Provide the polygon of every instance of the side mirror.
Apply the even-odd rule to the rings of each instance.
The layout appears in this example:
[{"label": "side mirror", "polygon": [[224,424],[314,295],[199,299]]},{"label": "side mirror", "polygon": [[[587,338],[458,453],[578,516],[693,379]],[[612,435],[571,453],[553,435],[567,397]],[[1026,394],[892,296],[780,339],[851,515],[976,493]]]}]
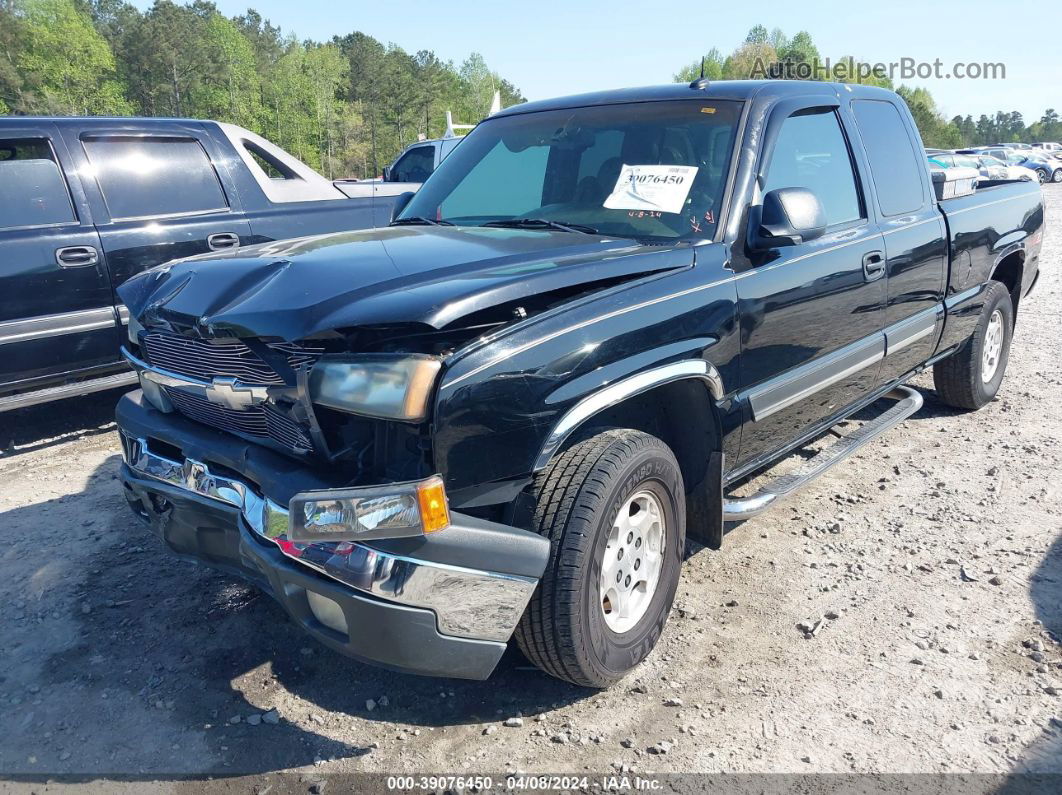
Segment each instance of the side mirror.
[{"label": "side mirror", "polygon": [[392,181],[391,168],[390,166],[384,166],[382,170],[382,179],[384,182],[388,182]]},{"label": "side mirror", "polygon": [[390,221],[394,222],[405,208],[413,197],[414,197],[415,193],[411,191],[400,193],[393,202]]},{"label": "side mirror", "polygon": [[759,213],[758,223],[754,222],[752,226],[751,243],[753,248],[763,250],[795,245],[822,237],[827,225],[824,209],[815,193],[805,188],[792,187],[773,190],[765,195]]}]

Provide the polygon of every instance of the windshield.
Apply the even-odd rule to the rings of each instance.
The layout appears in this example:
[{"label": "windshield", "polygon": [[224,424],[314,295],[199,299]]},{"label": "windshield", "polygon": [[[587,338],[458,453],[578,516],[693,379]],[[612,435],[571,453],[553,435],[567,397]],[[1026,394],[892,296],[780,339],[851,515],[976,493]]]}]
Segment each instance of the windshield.
[{"label": "windshield", "polygon": [[[486,120],[475,128],[422,186],[401,215],[401,219],[425,219],[461,225],[514,224],[531,219],[567,225],[574,232],[594,231],[613,236],[655,240],[702,239],[714,236],[734,142],[741,103],[729,101],[683,100],[637,103],[536,112]],[[552,230],[555,226],[522,224],[522,228]]]}]

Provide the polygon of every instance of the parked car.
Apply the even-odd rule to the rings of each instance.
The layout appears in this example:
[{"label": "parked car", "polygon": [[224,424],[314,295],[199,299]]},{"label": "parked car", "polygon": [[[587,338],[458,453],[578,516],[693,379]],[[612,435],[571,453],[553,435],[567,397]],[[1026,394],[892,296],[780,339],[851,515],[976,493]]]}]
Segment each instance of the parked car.
[{"label": "parked car", "polygon": [[[342,654],[402,671],[452,677],[487,678],[512,638],[532,662],[556,677],[592,688],[612,685],[648,656],[668,619],[688,535],[719,549],[725,522],[747,519],[784,498],[919,408],[923,399],[904,382],[931,367],[941,402],[976,410],[995,398],[1006,369],[1015,314],[1037,278],[1045,217],[1039,185],[1015,181],[937,202],[915,123],[901,97],[877,87],[812,82],[699,80],[689,84],[598,93],[510,107],[478,125],[415,194],[400,196],[391,228],[245,248],[223,264],[203,255],[140,274],[118,289],[131,314],[126,354],[143,385],[116,408],[125,461],[120,476],[130,505],[176,552],[243,575],[272,594],[306,632]],[[810,460],[742,496],[734,488],[863,409],[873,418]]]},{"label": "parked car", "polygon": [[1051,163],[1046,160],[1035,158],[1023,153],[1007,147],[978,147],[980,148],[957,150],[961,153],[989,155],[1010,165],[1023,167],[1029,169],[1035,173],[1039,182],[1043,183],[1051,181],[1062,182],[1062,163],[1058,164]]},{"label": "parked car", "polygon": [[[991,157],[981,157],[938,150],[934,151],[928,150],[927,159],[931,168],[936,167],[940,169],[973,168],[980,173],[979,182],[996,181],[1011,179],[1035,179],[1036,175],[1029,170],[1027,177],[1022,175],[1011,176],[1011,167]],[[1023,168],[1019,171],[1028,171]]]},{"label": "parked car", "polygon": [[209,121],[142,119],[0,117],[0,351],[0,412],[137,382],[119,352],[126,310],[115,301],[113,289],[132,276],[174,258],[208,252],[231,257],[240,247],[268,241],[386,224],[397,189],[387,185],[364,185],[344,191],[266,139],[236,126]]},{"label": "parked car", "polygon": [[1031,169],[1022,166],[1012,165],[991,155],[982,153],[976,153],[968,156],[974,158],[980,167],[999,173],[997,169],[1002,169],[1005,180],[1039,181],[1039,175]]},{"label": "parked car", "polygon": [[435,139],[429,139],[413,143],[401,153],[392,164],[383,169],[383,181],[393,183],[411,183],[417,185],[423,183],[461,140],[460,135]]},{"label": "parked car", "polygon": [[1062,143],[1056,142],[1038,142],[1033,144],[1033,146],[1042,150],[1057,153],[1062,153]]},{"label": "parked car", "polygon": [[[383,169],[383,181],[391,183],[406,183],[414,189],[424,182],[461,140],[465,132],[474,128],[475,124],[458,124],[454,122],[451,111],[446,111],[446,126],[443,136],[439,138],[419,140],[409,146],[397,157],[393,163]],[[488,115],[493,115],[501,110],[501,99],[499,91],[495,93]]]}]

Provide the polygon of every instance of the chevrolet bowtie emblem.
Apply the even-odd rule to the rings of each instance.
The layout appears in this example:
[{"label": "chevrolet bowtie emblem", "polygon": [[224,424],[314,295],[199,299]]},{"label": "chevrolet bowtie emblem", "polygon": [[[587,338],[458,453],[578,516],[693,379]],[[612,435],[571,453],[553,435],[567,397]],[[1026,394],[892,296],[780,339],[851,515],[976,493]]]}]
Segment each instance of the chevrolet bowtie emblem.
[{"label": "chevrolet bowtie emblem", "polygon": [[203,390],[208,401],[238,411],[244,411],[267,400],[267,391],[265,387],[259,387],[244,385],[234,378],[214,377],[210,385]]}]

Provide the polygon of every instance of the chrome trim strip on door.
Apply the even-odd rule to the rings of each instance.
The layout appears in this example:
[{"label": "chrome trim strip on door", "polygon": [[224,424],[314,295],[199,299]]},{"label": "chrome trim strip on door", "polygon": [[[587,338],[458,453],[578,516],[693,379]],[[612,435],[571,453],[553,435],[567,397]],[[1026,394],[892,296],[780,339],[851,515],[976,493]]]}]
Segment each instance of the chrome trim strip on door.
[{"label": "chrome trim strip on door", "polygon": [[0,322],[0,345],[108,328],[115,326],[115,310],[109,306],[104,308],[48,315],[11,321]]},{"label": "chrome trim strip on door", "polygon": [[689,378],[698,378],[705,382],[713,398],[720,401],[725,392],[722,378],[714,366],[702,359],[673,363],[642,372],[607,386],[581,400],[564,414],[554,427],[540,451],[534,466],[536,472],[544,468],[566,439],[578,426],[597,413],[626,399],[645,392],[657,386]]},{"label": "chrome trim strip on door", "polygon": [[886,356],[890,355],[935,332],[942,314],[942,309],[939,305],[930,308],[889,326],[885,329],[886,343]]},{"label": "chrome trim strip on door", "polygon": [[751,390],[748,395],[753,421],[759,421],[808,397],[882,360],[885,355],[885,336],[881,331],[876,334],[793,369],[770,381]]}]

